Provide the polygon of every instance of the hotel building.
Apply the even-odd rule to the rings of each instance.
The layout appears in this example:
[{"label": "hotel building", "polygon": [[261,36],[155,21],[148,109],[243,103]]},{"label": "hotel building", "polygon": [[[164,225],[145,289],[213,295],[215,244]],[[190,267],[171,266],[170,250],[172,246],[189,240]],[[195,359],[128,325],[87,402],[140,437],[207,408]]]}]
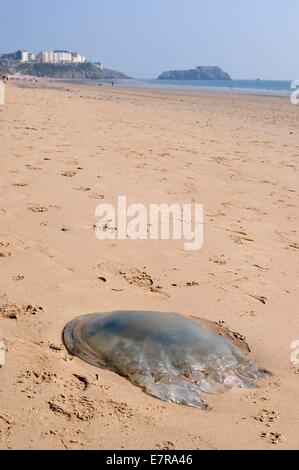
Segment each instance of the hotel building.
[{"label": "hotel building", "polygon": [[60,50],[57,50],[53,51],[43,51],[39,53],[36,57],[36,61],[43,63],[84,63],[86,58],[78,53],[71,53],[68,51]]}]

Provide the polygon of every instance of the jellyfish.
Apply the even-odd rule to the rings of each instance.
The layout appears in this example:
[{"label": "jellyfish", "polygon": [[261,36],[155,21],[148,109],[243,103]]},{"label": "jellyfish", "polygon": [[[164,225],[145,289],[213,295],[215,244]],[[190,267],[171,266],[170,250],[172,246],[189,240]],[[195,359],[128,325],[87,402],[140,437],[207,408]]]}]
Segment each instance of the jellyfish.
[{"label": "jellyfish", "polygon": [[222,393],[232,388],[257,388],[256,380],[268,373],[261,369],[251,360],[243,349],[226,336],[224,331],[210,322],[186,317],[173,313],[138,311],[118,311],[111,313],[99,313],[80,316],[69,323],[64,329],[64,342],[70,353],[97,367],[107,369],[128,379],[135,385],[140,387],[148,394],[165,401],[203,409],[207,408],[202,395]]}]

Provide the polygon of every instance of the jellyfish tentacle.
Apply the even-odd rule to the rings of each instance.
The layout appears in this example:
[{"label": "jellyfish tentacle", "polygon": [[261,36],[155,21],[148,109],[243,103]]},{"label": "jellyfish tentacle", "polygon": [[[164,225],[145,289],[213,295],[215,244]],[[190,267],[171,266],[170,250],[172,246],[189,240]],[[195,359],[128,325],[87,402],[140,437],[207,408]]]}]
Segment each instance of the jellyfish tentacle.
[{"label": "jellyfish tentacle", "polygon": [[174,376],[165,381],[161,380],[160,382],[148,382],[145,388],[146,392],[158,398],[171,402],[183,405],[187,405],[193,407],[202,409],[206,409],[207,406],[200,397],[201,395],[201,390],[199,386],[185,379],[178,376]]}]

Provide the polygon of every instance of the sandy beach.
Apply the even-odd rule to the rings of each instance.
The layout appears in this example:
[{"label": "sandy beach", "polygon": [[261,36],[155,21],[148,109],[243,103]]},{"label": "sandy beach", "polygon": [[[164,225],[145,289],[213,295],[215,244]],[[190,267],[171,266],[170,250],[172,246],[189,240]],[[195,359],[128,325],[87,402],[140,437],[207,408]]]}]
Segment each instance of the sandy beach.
[{"label": "sandy beach", "polygon": [[[41,82],[23,88],[11,83],[6,86],[6,104],[0,108],[0,340],[6,346],[6,362],[0,370],[0,449],[295,449],[299,447],[298,366],[291,364],[292,342],[299,339],[298,305],[299,301],[298,276],[298,205],[299,107],[292,105],[288,98],[243,96],[226,94],[97,87]],[[160,401],[147,395],[125,379],[107,370],[98,369],[68,354],[62,342],[62,332],[65,324],[80,314],[121,310],[160,310],[221,322],[250,347],[252,359],[272,373],[253,390],[234,390],[225,394],[204,397],[210,410],[204,411]],[[198,252],[186,252],[181,241],[99,241],[95,235],[95,208],[102,202],[116,204],[118,195],[126,195],[130,203],[199,203],[205,206],[204,247]]]}]

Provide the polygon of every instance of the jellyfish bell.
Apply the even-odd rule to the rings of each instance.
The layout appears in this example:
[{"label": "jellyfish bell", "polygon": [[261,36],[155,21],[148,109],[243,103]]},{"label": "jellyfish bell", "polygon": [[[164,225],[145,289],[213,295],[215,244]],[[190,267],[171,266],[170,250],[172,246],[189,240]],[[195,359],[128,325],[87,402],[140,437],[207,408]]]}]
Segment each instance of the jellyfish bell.
[{"label": "jellyfish bell", "polygon": [[186,318],[177,314],[170,313],[139,311],[119,311],[111,313],[99,313],[81,316],[70,322],[64,329],[64,342],[70,353],[97,367],[108,369],[128,379],[134,384],[141,387],[145,392],[162,400],[191,406],[203,409],[207,407],[202,400],[202,394],[210,394],[221,393],[233,387],[246,388],[256,387],[255,380],[266,374],[250,360],[239,344],[235,344],[225,336],[225,331],[210,322]]}]

